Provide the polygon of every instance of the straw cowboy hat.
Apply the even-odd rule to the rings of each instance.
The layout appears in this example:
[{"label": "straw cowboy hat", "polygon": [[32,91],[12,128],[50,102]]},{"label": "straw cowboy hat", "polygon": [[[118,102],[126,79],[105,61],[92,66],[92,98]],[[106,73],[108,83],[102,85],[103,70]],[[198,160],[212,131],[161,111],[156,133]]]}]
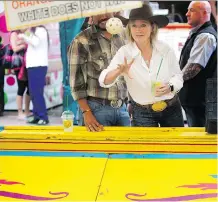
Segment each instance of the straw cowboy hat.
[{"label": "straw cowboy hat", "polygon": [[144,6],[140,8],[132,9],[130,12],[129,19],[123,18],[121,19],[124,25],[127,25],[130,20],[144,20],[152,22],[158,25],[159,28],[164,27],[169,23],[169,19],[165,16],[163,15],[153,15],[153,13],[151,8],[147,3],[142,5]]}]

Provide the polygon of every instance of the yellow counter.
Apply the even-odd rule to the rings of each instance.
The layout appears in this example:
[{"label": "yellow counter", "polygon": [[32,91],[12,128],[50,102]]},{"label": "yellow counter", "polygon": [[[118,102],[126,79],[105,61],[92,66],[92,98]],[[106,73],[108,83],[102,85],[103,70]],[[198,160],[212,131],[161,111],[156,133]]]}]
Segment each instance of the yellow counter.
[{"label": "yellow counter", "polygon": [[90,201],[88,202],[101,201],[115,202],[131,201],[217,201],[217,136],[205,134],[204,128],[156,128],[106,127],[104,132],[94,133],[87,132],[84,127],[74,127],[73,133],[64,133],[62,127],[52,126],[39,127],[15,126],[2,127],[0,134],[0,202],[7,201]]},{"label": "yellow counter", "polygon": [[6,126],[0,134],[0,145],[3,150],[24,150],[57,151],[81,151],[90,152],[127,153],[154,153],[152,152],[163,153],[169,152],[176,153],[216,153],[217,149],[217,135],[207,135],[203,128],[153,128],[113,127],[105,127],[105,131],[93,133],[87,132],[84,127],[74,127],[74,131],[71,133],[64,133],[61,126],[30,127],[26,126]]}]

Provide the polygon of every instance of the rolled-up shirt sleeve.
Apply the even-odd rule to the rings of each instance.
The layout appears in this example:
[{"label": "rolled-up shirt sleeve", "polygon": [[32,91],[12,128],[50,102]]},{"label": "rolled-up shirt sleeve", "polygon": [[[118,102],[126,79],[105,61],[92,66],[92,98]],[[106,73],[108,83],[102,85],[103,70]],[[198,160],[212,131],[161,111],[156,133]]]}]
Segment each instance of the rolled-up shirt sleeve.
[{"label": "rolled-up shirt sleeve", "polygon": [[68,62],[70,73],[70,79],[69,77],[70,82],[71,92],[74,99],[75,100],[77,100],[88,97],[87,96],[87,74],[85,64],[86,66],[85,62],[88,56],[87,57],[87,53],[83,45],[76,39],[74,39],[74,40],[71,44],[68,49]]},{"label": "rolled-up shirt sleeve", "polygon": [[175,54],[173,50],[172,49],[168,52],[169,68],[171,72],[172,77],[171,78],[168,82],[174,86],[174,93],[176,93],[180,91],[180,90],[183,86],[183,74],[181,70],[177,59]]},{"label": "rolled-up shirt sleeve", "polygon": [[216,48],[216,41],[215,37],[211,34],[207,33],[203,33],[199,35],[195,38],[194,44],[191,50],[189,59],[187,63],[190,64],[198,64],[205,68],[208,62],[210,57]]},{"label": "rolled-up shirt sleeve", "polygon": [[108,67],[102,71],[99,77],[99,82],[101,87],[108,88],[109,88],[115,84],[119,78],[119,77],[116,78],[113,83],[109,84],[106,85],[104,82],[106,77],[108,73],[115,69],[117,69],[119,64],[123,64],[124,60],[124,51],[122,47],[117,51],[117,52],[111,61]]}]

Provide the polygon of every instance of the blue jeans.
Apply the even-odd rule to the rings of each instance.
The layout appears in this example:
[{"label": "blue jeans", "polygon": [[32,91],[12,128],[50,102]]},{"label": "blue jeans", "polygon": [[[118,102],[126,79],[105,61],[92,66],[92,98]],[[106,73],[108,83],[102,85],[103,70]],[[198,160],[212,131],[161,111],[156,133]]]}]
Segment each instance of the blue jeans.
[{"label": "blue jeans", "polygon": [[48,118],[46,105],[44,97],[44,89],[47,71],[48,67],[46,66],[42,66],[38,67],[32,67],[27,69],[28,75],[29,92],[30,92],[31,99],[33,106],[33,114],[35,118],[41,119],[47,121],[48,121]]},{"label": "blue jeans", "polygon": [[171,106],[167,106],[167,108],[160,112],[156,112],[151,109],[153,108],[145,108],[136,104],[133,100],[132,104],[133,116],[133,120],[132,122],[133,126],[148,127],[158,127],[159,125],[162,127],[184,127],[184,122],[183,118],[181,105],[179,100],[176,100]]},{"label": "blue jeans", "polygon": [[[130,119],[129,114],[126,107],[126,104],[124,104],[119,108],[114,108],[108,105],[105,105],[101,103],[94,101],[87,100],[89,106],[92,111],[93,114],[98,122],[104,126],[130,126]],[[78,125],[83,126],[84,126],[84,121],[82,113],[80,109],[78,109],[78,116],[79,120],[78,121]]]}]

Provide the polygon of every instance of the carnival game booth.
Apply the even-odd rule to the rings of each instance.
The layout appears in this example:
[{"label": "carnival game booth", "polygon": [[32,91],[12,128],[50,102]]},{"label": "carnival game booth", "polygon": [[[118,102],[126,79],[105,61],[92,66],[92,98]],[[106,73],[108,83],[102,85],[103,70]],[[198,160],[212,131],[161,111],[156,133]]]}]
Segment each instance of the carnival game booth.
[{"label": "carnival game booth", "polygon": [[64,133],[62,127],[29,127],[9,126],[7,127],[1,127],[0,136],[0,201],[65,201],[76,202],[83,201],[92,202],[115,201],[119,202],[128,201],[139,201],[143,202],[150,201],[209,201],[214,202],[218,200],[217,183],[217,135],[207,135],[204,128],[142,128],[120,127],[105,127],[105,131],[94,133],[87,132],[84,127],[75,126],[73,132]]},{"label": "carnival game booth", "polygon": [[[207,134],[204,128],[169,128],[105,127],[104,131],[93,133],[87,132],[85,127],[74,126],[72,132],[64,132],[63,126],[0,126],[0,201],[65,201],[76,202],[83,201],[92,202],[115,201],[119,202],[126,201],[139,201],[143,202],[150,201],[217,201],[218,197],[217,186],[217,136]],[[180,51],[188,34],[188,28],[177,24],[160,30],[160,37],[174,47],[178,58]],[[49,5],[58,4],[58,1],[44,1]],[[60,5],[70,5],[67,1]],[[99,1],[94,3],[100,4]]]}]

